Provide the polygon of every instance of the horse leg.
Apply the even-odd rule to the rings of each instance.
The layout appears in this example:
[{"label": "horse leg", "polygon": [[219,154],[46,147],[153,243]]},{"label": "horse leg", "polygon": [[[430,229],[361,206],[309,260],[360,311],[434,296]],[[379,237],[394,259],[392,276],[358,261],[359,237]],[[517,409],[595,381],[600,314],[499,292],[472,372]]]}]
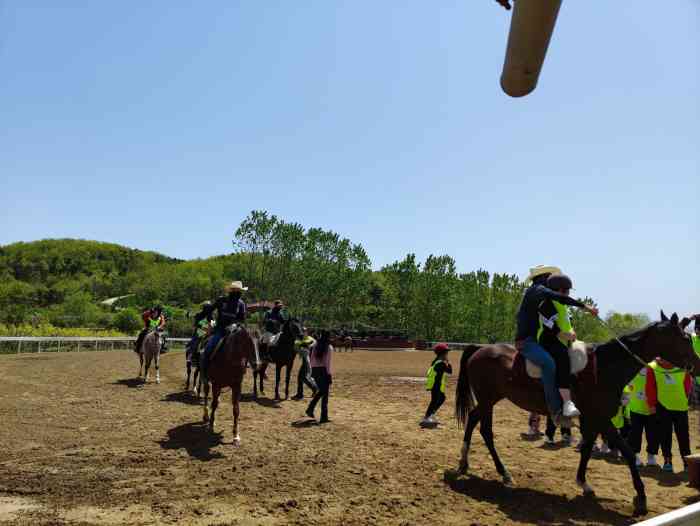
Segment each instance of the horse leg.
[{"label": "horse leg", "polygon": [[212,433],[214,428],[215,417],[215,413],[219,403],[219,398],[221,390],[220,386],[216,384],[212,384],[212,395],[211,414],[209,422],[209,429]]},{"label": "horse leg", "polygon": [[156,381],[157,384],[160,384],[159,364],[160,354],[160,350],[157,350],[155,355],[155,359]]},{"label": "horse leg", "polygon": [[144,362],[144,358],[142,353],[138,353],[140,365],[139,366],[139,371],[138,378],[141,378],[143,373],[142,373]]},{"label": "horse leg", "polygon": [[258,391],[257,387],[258,383],[257,379],[258,377],[258,373],[257,371],[253,371],[253,398],[257,401]]},{"label": "horse leg", "polygon": [[618,449],[627,463],[632,477],[634,487],[637,493],[633,501],[635,516],[648,514],[647,503],[647,498],[645,492],[645,488],[636,465],[636,460],[635,455],[631,448],[614,427],[610,426],[605,435],[606,440],[611,448]]},{"label": "horse leg", "polygon": [[275,364],[275,400],[280,400],[279,389],[281,374],[281,367],[283,367],[279,364]]},{"label": "horse leg", "polygon": [[487,407],[485,406],[481,412],[481,421],[480,432],[488,448],[493,460],[498,473],[502,476],[503,483],[509,486],[513,484],[513,480],[511,475],[501,461],[495,448],[493,430],[493,406]]},{"label": "horse leg", "polygon": [[187,372],[186,381],[186,386],[185,391],[189,391],[190,384],[191,370],[191,363],[187,361],[186,368]]},{"label": "horse leg", "polygon": [[204,391],[203,417],[203,422],[206,423],[209,421],[208,405],[209,385],[208,380],[204,381],[203,374],[200,378],[200,393],[202,387]]},{"label": "horse leg", "polygon": [[240,406],[240,402],[241,384],[238,382],[237,387],[233,387],[231,392],[232,402],[233,426],[233,443],[237,448],[240,444],[239,424]]},{"label": "horse leg", "polygon": [[144,383],[148,382],[149,375],[149,371],[151,363],[152,358],[149,353],[149,355],[145,356],[144,361],[145,361],[144,366]]},{"label": "horse leg", "polygon": [[587,465],[591,457],[593,446],[599,432],[597,426],[591,426],[582,416],[581,423],[582,441],[580,447],[580,460],[576,478],[576,483],[583,491],[584,496],[595,496],[594,490],[586,481],[586,475]]},{"label": "horse leg", "polygon": [[285,395],[285,399],[286,401],[289,397],[289,388],[290,380],[292,369],[292,364],[287,364],[286,367],[286,374]]},{"label": "horse leg", "polygon": [[192,384],[193,389],[197,396],[199,396],[199,392],[200,392],[198,381],[199,381],[199,369],[197,366],[194,371],[194,375],[193,379]]},{"label": "horse leg", "polygon": [[469,414],[467,425],[466,425],[459,466],[457,471],[459,475],[464,475],[468,472],[469,466],[468,458],[471,440],[473,432],[480,419],[479,406],[471,410]]}]

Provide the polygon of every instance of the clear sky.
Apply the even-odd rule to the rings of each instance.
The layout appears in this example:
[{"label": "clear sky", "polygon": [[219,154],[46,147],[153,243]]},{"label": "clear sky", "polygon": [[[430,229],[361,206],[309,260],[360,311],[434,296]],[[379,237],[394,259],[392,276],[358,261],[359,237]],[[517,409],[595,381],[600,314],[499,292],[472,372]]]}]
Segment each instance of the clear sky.
[{"label": "clear sky", "polygon": [[76,237],[113,242],[187,259],[230,252],[233,231],[251,209],[265,209],[289,221],[331,229],[365,246],[376,269],[413,251],[422,259],[432,253],[453,255],[461,272],[479,268],[522,275],[535,263],[556,263],[573,277],[577,294],[595,297],[602,309],[654,313],[659,311],[700,312],[699,248],[700,172],[700,4],[695,0],[612,2],[608,0],[565,1],[538,88],[531,96],[515,100],[501,93],[499,85],[510,15],[491,0],[298,1],[119,2],[0,0],[0,244],[54,237]]}]

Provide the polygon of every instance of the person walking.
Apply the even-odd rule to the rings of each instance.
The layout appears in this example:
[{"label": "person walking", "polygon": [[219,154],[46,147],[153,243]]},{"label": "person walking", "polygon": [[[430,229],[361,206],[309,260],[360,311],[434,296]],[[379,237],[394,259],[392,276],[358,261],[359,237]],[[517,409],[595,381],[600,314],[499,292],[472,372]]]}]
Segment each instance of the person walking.
[{"label": "person walking", "polygon": [[310,364],[312,368],[312,376],[318,388],[307,408],[306,415],[311,418],[315,418],[314,413],[317,403],[321,400],[321,417],[319,421],[322,424],[330,422],[328,415],[328,403],[330,387],[332,383],[332,368],[331,364],[333,351],[334,350],[330,342],[330,332],[326,330],[322,330],[318,340],[312,347],[310,353]]},{"label": "person walking", "polygon": [[445,343],[439,343],[434,346],[433,350],[436,355],[429,368],[426,375],[426,390],[430,391],[431,395],[431,399],[424,417],[420,422],[421,427],[432,426],[440,424],[434,416],[446,399],[445,395],[447,375],[452,374],[452,367],[447,357],[449,350],[449,346]]},{"label": "person walking", "polygon": [[313,378],[309,355],[311,349],[316,342],[310,335],[308,329],[303,329],[304,334],[302,339],[295,341],[295,348],[301,360],[301,364],[299,368],[297,382],[297,391],[296,395],[292,397],[292,400],[302,400],[304,397],[303,389],[305,383],[312,391],[312,398],[317,390],[316,384]]}]

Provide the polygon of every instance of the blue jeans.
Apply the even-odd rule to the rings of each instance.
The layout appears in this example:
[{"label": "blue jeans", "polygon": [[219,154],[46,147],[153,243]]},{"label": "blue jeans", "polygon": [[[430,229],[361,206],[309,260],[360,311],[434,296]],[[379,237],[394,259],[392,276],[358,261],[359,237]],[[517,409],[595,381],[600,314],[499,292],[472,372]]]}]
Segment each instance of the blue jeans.
[{"label": "blue jeans", "polygon": [[554,360],[550,354],[532,338],[526,338],[522,352],[523,356],[541,368],[542,372],[542,381],[544,388],[546,403],[551,414],[555,415],[560,412],[562,408],[562,404],[560,396],[556,388],[555,378],[556,374],[556,368]]},{"label": "blue jeans", "polygon": [[216,330],[209,340],[207,345],[205,349],[201,354],[200,361],[200,374],[207,378],[207,369],[210,356],[214,349],[225,335],[225,334]]}]

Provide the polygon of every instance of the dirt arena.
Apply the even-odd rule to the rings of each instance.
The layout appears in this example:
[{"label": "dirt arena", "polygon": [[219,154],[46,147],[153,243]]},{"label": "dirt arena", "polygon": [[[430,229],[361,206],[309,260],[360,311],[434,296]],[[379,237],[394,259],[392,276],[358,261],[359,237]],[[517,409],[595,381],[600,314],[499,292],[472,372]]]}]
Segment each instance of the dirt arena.
[{"label": "dirt arena", "polygon": [[[210,435],[201,424],[202,411],[183,390],[184,354],[176,351],[163,356],[161,385],[136,382],[138,360],[131,351],[0,356],[0,524],[52,525],[183,524],[422,524],[435,522],[465,525],[537,524],[562,525],[631,524],[633,490],[627,468],[615,460],[595,459],[590,462],[589,479],[599,497],[584,500],[574,482],[578,456],[572,448],[546,449],[541,441],[529,442],[520,437],[526,426],[526,413],[504,401],[496,407],[496,445],[515,479],[516,488],[504,489],[478,433],[473,438],[470,476],[447,485],[443,480],[444,469],[455,468],[463,435],[451,419],[455,378],[451,377],[447,402],[440,412],[444,425],[434,430],[422,430],[416,425],[427,404],[427,395],[415,378],[423,376],[432,354],[424,352],[372,352],[336,353],[330,412],[332,423],[321,426],[311,424],[304,416],[305,403],[292,401],[272,402],[273,385],[259,402],[249,401],[250,373],[246,376],[241,414],[241,448],[232,446],[230,392],[225,394],[217,416],[216,434]],[[677,458],[675,475],[662,476],[661,471],[643,472],[652,516],[697,501],[700,493],[688,487]],[[698,430],[697,414],[691,414],[691,430]],[[452,353],[452,362],[458,362],[459,353]]]}]

